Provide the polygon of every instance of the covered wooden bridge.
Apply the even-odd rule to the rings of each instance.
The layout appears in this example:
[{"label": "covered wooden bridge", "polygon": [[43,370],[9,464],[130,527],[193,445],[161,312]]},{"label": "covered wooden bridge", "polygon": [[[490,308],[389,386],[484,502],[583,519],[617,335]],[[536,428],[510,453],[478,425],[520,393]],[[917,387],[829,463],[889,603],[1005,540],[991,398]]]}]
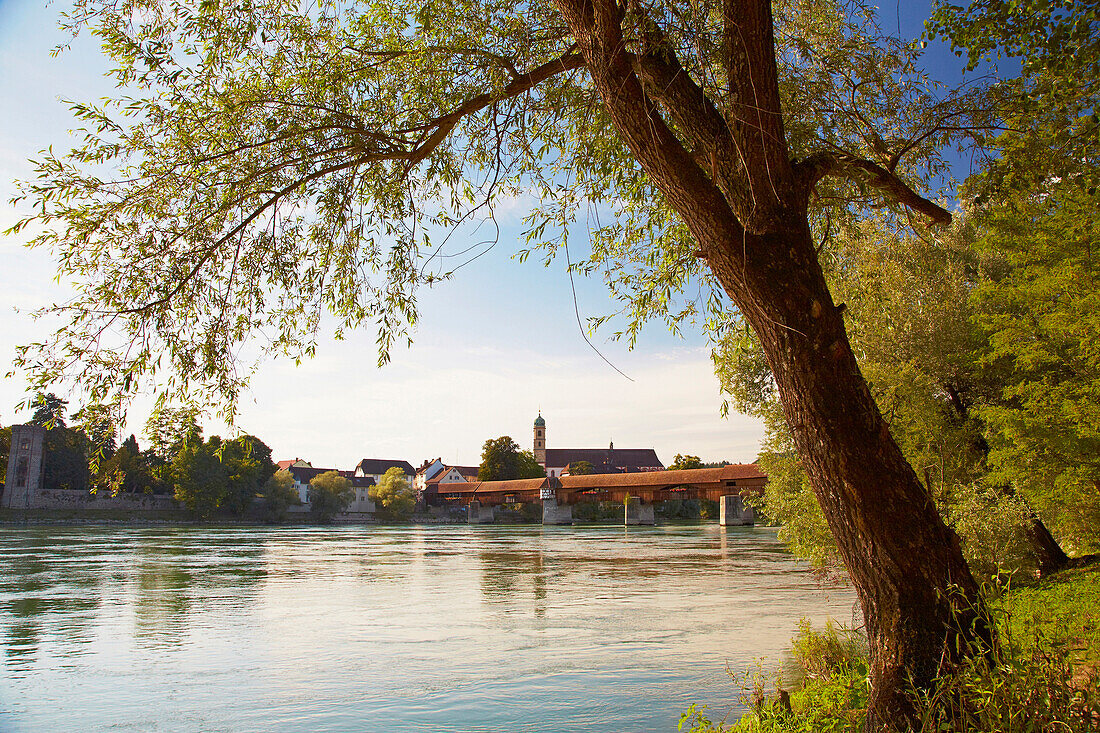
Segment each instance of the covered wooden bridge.
[{"label": "covered wooden bridge", "polygon": [[733,464],[716,468],[605,474],[597,474],[500,481],[481,481],[440,484],[436,497],[427,497],[431,503],[465,505],[475,500],[483,506],[536,502],[554,499],[559,506],[588,502],[624,502],[628,496],[638,498],[644,505],[674,499],[704,499],[718,502],[724,495],[759,495],[768,479],[756,464]]}]

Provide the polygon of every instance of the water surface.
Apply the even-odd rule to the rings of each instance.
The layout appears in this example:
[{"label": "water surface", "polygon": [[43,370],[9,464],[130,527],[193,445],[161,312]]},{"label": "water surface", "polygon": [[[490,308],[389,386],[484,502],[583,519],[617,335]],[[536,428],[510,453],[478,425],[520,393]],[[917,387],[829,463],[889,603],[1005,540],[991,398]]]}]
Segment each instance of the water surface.
[{"label": "water surface", "polygon": [[771,529],[703,526],[604,528],[463,526],[334,528],[175,528],[57,527],[0,529],[0,731],[32,732],[75,731],[283,731],[584,732],[675,731],[680,713],[693,701],[736,717],[740,698],[725,669],[743,673],[759,662],[774,670],[801,618],[851,620],[853,591],[823,584],[782,549]]}]

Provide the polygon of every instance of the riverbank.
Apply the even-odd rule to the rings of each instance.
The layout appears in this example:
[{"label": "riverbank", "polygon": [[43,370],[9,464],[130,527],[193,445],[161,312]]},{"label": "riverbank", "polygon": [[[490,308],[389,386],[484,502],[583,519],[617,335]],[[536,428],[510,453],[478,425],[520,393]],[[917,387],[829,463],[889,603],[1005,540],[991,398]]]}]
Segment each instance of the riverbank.
[{"label": "riverbank", "polygon": [[[943,679],[935,694],[920,701],[924,723],[917,733],[948,730],[964,733],[984,733],[995,729],[1001,733],[1083,733],[1100,730],[1100,564],[1065,570],[1048,578],[1008,587],[990,599],[990,609],[999,629],[1001,649],[995,661],[977,661]],[[752,709],[731,727],[709,720],[707,710],[689,708],[681,730],[691,733],[774,733],[794,731],[863,732],[868,694],[866,645],[858,634],[828,625],[821,630],[804,626],[793,642],[793,654],[805,676],[796,691],[767,694],[761,680],[749,680],[742,699]]]}]

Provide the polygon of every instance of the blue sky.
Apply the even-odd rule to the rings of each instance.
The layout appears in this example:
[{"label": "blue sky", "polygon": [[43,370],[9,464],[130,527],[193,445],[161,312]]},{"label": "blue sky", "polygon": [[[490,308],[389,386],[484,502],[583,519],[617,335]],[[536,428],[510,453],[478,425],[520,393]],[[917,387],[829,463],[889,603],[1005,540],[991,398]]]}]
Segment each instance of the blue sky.
[{"label": "blue sky", "polygon": [[[350,469],[362,457],[400,458],[415,463],[438,456],[451,463],[477,464],[483,441],[506,433],[530,448],[532,422],[540,408],[547,421],[549,447],[602,447],[613,439],[618,447],[653,447],[667,464],[677,452],[696,454],[710,460],[750,461],[755,457],[762,432],[758,422],[745,416],[720,417],[721,400],[704,338],[690,331],[680,340],[657,325],[647,329],[632,352],[600,333],[593,340],[605,356],[634,381],[622,377],[590,350],[579,330],[564,259],[544,268],[536,261],[516,262],[521,210],[500,212],[502,234],[494,250],[463,269],[456,278],[422,295],[420,324],[411,350],[397,349],[391,364],[376,370],[375,333],[367,328],[338,343],[322,337],[315,359],[301,363],[274,362],[262,366],[242,402],[238,428],[259,436],[273,448],[276,459],[302,457],[318,465]],[[28,159],[45,147],[68,148],[72,123],[62,99],[86,100],[109,94],[113,87],[103,75],[107,67],[93,41],[85,36],[55,59],[48,52],[66,37],[56,27],[57,14],[65,5],[0,0],[0,177],[0,230],[7,228],[21,213],[6,203],[16,193],[12,181],[33,175]],[[7,365],[16,345],[38,338],[43,330],[25,312],[65,296],[66,288],[53,280],[56,270],[47,252],[23,248],[22,237],[0,236],[0,362]],[[0,424],[24,421],[30,414],[13,409],[25,397],[26,382],[20,375],[0,380]],[[898,24],[905,35],[918,36],[929,5],[897,2],[883,11],[884,25]],[[575,280],[582,318],[615,310],[600,280]],[[956,79],[961,62],[941,48],[931,49],[931,73],[946,80]],[[150,402],[139,397],[130,413],[129,431],[140,433]],[[226,426],[210,421],[207,432],[227,434]]]}]

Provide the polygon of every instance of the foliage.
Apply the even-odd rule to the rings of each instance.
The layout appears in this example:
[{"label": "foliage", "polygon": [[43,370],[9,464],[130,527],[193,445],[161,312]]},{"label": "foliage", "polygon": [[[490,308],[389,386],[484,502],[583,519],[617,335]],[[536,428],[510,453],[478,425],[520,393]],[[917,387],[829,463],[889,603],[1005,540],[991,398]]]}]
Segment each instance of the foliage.
[{"label": "foliage", "polygon": [[1027,533],[1031,512],[1030,508],[1022,498],[986,481],[977,481],[971,484],[960,486],[956,489],[949,512],[949,522],[959,535],[968,564],[975,575],[984,578],[1021,573],[1030,575],[1037,572],[1036,558]]},{"label": "foliage", "polygon": [[310,482],[307,494],[307,499],[310,505],[310,512],[322,523],[329,523],[335,515],[345,510],[354,499],[354,491],[351,486],[351,481],[336,471],[327,471],[314,477]]},{"label": "foliage", "polygon": [[981,355],[986,363],[1000,368],[1004,375],[999,398],[983,406],[979,412],[988,425],[991,446],[990,461],[994,479],[1018,488],[1051,526],[1053,531],[1081,552],[1100,547],[1100,401],[1100,265],[1095,254],[1100,244],[1100,215],[1096,199],[1071,182],[1051,182],[1035,193],[1014,196],[975,215],[981,223],[978,245],[987,256],[987,276],[973,293],[979,309],[978,320],[988,334],[988,345]]},{"label": "foliage", "polygon": [[285,469],[281,469],[272,474],[266,481],[261,489],[260,494],[262,501],[262,514],[269,522],[280,523],[286,520],[291,506],[297,506],[301,504],[298,492],[294,486],[294,479],[291,473]]},{"label": "foliage", "polygon": [[80,430],[86,437],[88,442],[89,458],[94,464],[101,458],[110,458],[117,446],[116,436],[117,428],[117,421],[110,407],[100,404],[90,404],[85,406],[71,416],[75,423],[74,428]]},{"label": "foliage", "polygon": [[223,443],[219,457],[227,472],[227,485],[226,496],[222,506],[238,516],[245,513],[269,478],[275,473],[276,467],[271,458],[271,449],[259,439],[250,435],[243,435]]},{"label": "foliage", "polygon": [[191,438],[201,438],[202,430],[198,423],[199,409],[193,406],[174,408],[159,403],[154,409],[147,420],[145,428],[145,436],[149,442],[149,449],[164,462],[170,462],[180,451],[186,441]]},{"label": "foliage", "polygon": [[777,436],[767,437],[764,450],[758,457],[757,463],[769,479],[760,497],[750,497],[745,500],[769,520],[779,524],[778,536],[796,556],[809,560],[816,567],[838,567],[842,564],[835,543],[798,457],[788,445],[785,450],[774,450]]},{"label": "foliage", "polygon": [[214,436],[205,442],[195,434],[184,441],[183,445],[170,464],[170,470],[175,498],[183,503],[188,509],[206,517],[213,515],[229,499],[228,472],[216,453],[222,448],[220,437]]},{"label": "foliage", "polygon": [[66,427],[65,411],[69,401],[60,398],[52,392],[48,393],[37,392],[29,405],[34,411],[29,424],[49,428],[62,428]]},{"label": "foliage", "polygon": [[483,445],[482,458],[478,472],[478,481],[494,481],[545,477],[545,471],[536,461],[531,451],[521,451],[518,444],[507,435],[494,439],[487,439]]},{"label": "foliage", "polygon": [[673,463],[668,468],[668,470],[684,470],[702,468],[704,464],[698,456],[676,454]]},{"label": "foliage", "polygon": [[541,523],[543,507],[541,502],[526,502],[513,504],[503,504],[497,507],[496,518],[496,523]]},{"label": "foliage", "polygon": [[667,519],[700,520],[701,512],[701,508],[700,501],[696,499],[689,499],[683,500],[675,499],[671,499],[655,503],[654,507],[655,515]]},{"label": "foliage", "polygon": [[572,515],[574,522],[591,522],[595,523],[610,522],[622,522],[624,509],[622,502],[600,501],[584,501],[572,505]]},{"label": "foliage", "polygon": [[979,62],[1003,55],[1019,60],[1022,73],[1001,80],[992,90],[1003,102],[1001,127],[1006,132],[991,140],[977,138],[994,150],[986,162],[982,195],[1031,190],[1051,176],[1074,179],[1085,189],[1095,189],[1100,180],[1096,165],[1100,125],[1100,4],[1095,0],[981,0],[962,7],[940,0],[928,25],[930,34],[948,38],[957,54],[967,56],[967,68],[975,69]]},{"label": "foliage", "polygon": [[64,427],[56,427],[46,431],[43,446],[42,486],[48,488],[85,491],[89,490],[91,477],[87,459],[88,451],[87,440],[82,432]]},{"label": "foliage", "polygon": [[[994,659],[978,654],[958,668],[940,676],[932,692],[917,692],[921,714],[913,733],[936,733],[947,730],[963,733],[1003,732],[1008,733],[1087,733],[1100,718],[1100,678],[1097,671],[1100,660],[1100,626],[1096,610],[1100,607],[1100,567],[1094,565],[1080,570],[1067,570],[1030,587],[1011,587],[993,603],[1003,644]],[[704,709],[693,706],[682,716],[681,729],[697,733],[736,731],[759,733],[834,731],[863,732],[868,692],[865,643],[860,635],[827,624],[824,630],[814,630],[804,620],[791,648],[806,677],[800,689],[790,694],[789,711],[777,698],[767,699],[764,680],[754,678],[742,698],[750,709],[735,725],[712,722]]]},{"label": "foliage", "polygon": [[594,467],[589,461],[581,460],[569,464],[567,470],[570,475],[590,475],[594,473]]},{"label": "foliage", "polygon": [[97,490],[106,490],[113,495],[117,493],[153,493],[157,483],[147,460],[147,455],[140,452],[135,435],[130,435],[114,453],[111,457],[100,463],[96,481]]},{"label": "foliage", "polygon": [[416,505],[416,488],[409,484],[402,469],[398,467],[392,467],[386,471],[377,484],[369,488],[369,495],[382,515],[391,519],[406,519],[412,512]]},{"label": "foliage", "polygon": [[[272,335],[271,352],[298,358],[313,353],[320,312],[334,313],[339,335],[367,321],[377,322],[382,361],[391,344],[406,339],[417,319],[416,290],[452,276],[439,266],[437,232],[489,213],[496,199],[535,190],[529,241],[553,256],[565,241],[565,227],[586,206],[608,210],[593,234],[591,256],[575,269],[604,275],[613,293],[624,300],[630,336],[649,318],[664,318],[675,328],[694,316],[718,329],[729,322],[728,302],[692,251],[691,237],[612,129],[559,7],[543,1],[515,7],[476,0],[428,4],[412,12],[400,2],[323,3],[309,10],[286,0],[231,6],[211,2],[147,3],[142,7],[78,0],[63,22],[75,32],[90,28],[114,62],[119,94],[99,104],[73,102],[84,142],[66,156],[43,150],[38,180],[24,185],[24,195],[43,205],[33,217],[47,226],[35,243],[56,249],[64,275],[84,283],[64,331],[21,352],[20,363],[43,365],[43,379],[55,378],[77,354],[83,358],[75,377],[96,400],[130,392],[157,370],[173,375],[160,383],[178,392],[203,391],[234,402],[248,370],[238,368],[239,345],[259,330]],[[942,169],[935,148],[956,135],[965,100],[935,93],[917,65],[918,49],[881,32],[867,3],[774,4],[780,93],[791,160],[828,156],[817,202],[840,218],[848,204],[879,204],[908,179]],[[710,7],[646,6],[646,34],[624,20],[640,54],[652,32],[718,108],[732,103],[722,75],[721,15]],[[104,320],[115,325],[120,343],[91,338]],[[704,286],[698,298],[679,299],[677,293],[696,280]]]}]

